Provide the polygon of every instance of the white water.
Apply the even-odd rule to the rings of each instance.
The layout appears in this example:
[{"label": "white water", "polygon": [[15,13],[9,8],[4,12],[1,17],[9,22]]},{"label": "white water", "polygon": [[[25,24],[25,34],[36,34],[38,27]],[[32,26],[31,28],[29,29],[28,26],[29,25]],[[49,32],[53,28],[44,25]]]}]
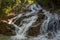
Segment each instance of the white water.
[{"label": "white water", "polygon": [[[15,17],[9,20],[9,24],[11,24],[14,25],[16,28],[15,30],[16,31],[16,35],[15,36],[11,36],[11,40],[58,40],[59,39],[60,40],[59,37],[60,37],[60,33],[59,30],[60,30],[59,21],[60,21],[59,15],[56,14],[53,14],[49,12],[50,11],[42,10],[43,13],[41,13],[45,15],[45,19],[44,19],[44,22],[42,24],[40,29],[40,32],[41,34],[36,37],[30,37],[28,38],[28,37],[26,37],[28,35],[26,34],[29,29],[32,26],[32,24],[34,24],[36,21],[38,17],[37,13],[38,14],[38,12],[42,9],[39,5],[36,4],[32,4],[31,6],[27,7],[29,10],[33,10],[31,12],[22,13],[22,14],[20,14]],[[20,24],[18,25],[15,24],[15,23],[19,18],[22,18],[25,17],[24,19],[22,19],[22,21],[20,22]],[[51,33],[50,39],[48,39],[49,36],[48,36],[48,33]],[[22,24],[22,26],[19,26],[19,25]],[[29,18],[28,16],[30,16]],[[25,16],[27,16],[25,17]],[[13,20],[15,20],[13,21]],[[26,17],[27,17],[27,18]]]}]

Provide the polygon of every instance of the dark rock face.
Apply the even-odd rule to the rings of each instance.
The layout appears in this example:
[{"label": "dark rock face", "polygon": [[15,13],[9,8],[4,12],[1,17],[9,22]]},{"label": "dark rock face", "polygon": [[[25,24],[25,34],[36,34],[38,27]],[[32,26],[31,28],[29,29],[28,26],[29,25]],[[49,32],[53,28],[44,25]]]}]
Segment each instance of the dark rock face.
[{"label": "dark rock face", "polygon": [[37,27],[33,27],[29,29],[28,34],[30,36],[37,36],[40,32],[40,25],[37,25]]},{"label": "dark rock face", "polygon": [[7,36],[11,36],[16,34],[13,28],[15,28],[13,26],[11,27],[12,26],[4,22],[0,22],[0,34],[7,35]]},{"label": "dark rock face", "polygon": [[52,0],[54,4],[57,8],[60,8],[60,0]]},{"label": "dark rock face", "polygon": [[56,9],[60,9],[60,0],[36,0],[37,3],[41,5],[44,9],[52,10]]}]

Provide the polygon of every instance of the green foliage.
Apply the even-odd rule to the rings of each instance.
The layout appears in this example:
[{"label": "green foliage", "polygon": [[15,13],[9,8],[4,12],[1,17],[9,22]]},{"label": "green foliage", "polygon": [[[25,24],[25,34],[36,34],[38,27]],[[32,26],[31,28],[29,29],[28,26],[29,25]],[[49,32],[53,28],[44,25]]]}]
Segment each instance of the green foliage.
[{"label": "green foliage", "polygon": [[[52,9],[59,8],[60,6],[60,5],[57,4],[60,4],[60,1],[58,0],[53,1],[55,0],[3,0],[5,1],[1,0],[0,1],[0,14],[4,14],[9,12],[10,11],[14,8],[17,3],[19,5],[20,4],[24,5],[22,4],[30,4],[37,3],[44,7],[48,8],[52,10]],[[56,2],[57,2],[57,3],[56,4]]]},{"label": "green foliage", "polygon": [[12,6],[11,7],[13,6],[13,1],[11,0],[12,1],[8,0],[3,0],[5,1],[1,1],[1,6],[0,4],[1,7],[1,11],[3,12],[0,12],[1,13],[5,13],[5,12],[8,8],[8,7]]},{"label": "green foliage", "polygon": [[19,1],[17,0],[0,0],[1,1],[0,4],[0,16],[2,14],[6,14],[10,12],[15,6],[15,5],[19,3]]},{"label": "green foliage", "polygon": [[1,6],[4,8],[8,6],[13,6],[15,2],[14,0],[5,0],[1,2]]}]

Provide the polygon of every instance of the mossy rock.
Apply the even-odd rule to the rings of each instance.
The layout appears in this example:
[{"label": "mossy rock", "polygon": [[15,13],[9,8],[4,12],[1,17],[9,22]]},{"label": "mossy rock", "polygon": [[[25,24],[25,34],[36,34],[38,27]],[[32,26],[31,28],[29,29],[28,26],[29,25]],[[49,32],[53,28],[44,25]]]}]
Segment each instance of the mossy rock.
[{"label": "mossy rock", "polygon": [[0,33],[0,40],[11,40],[10,37],[10,36],[1,35]]}]

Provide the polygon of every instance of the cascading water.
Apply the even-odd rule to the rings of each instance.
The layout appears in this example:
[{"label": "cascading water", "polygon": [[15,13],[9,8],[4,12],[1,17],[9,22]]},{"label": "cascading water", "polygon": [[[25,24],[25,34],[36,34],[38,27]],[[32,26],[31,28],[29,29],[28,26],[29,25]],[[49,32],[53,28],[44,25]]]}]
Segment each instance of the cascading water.
[{"label": "cascading water", "polygon": [[[30,11],[31,9],[31,12],[28,12],[20,14],[13,18],[9,20],[9,24],[12,24],[16,29],[15,28],[16,34],[15,36],[11,36],[11,39],[14,40],[60,40],[59,38],[60,36],[60,31],[59,33],[60,27],[60,17],[59,19],[60,16],[59,15],[54,13],[55,14],[50,13],[49,11],[43,10],[42,9],[38,4],[32,4],[31,6],[27,7]],[[40,33],[42,34],[40,34],[36,37],[32,37],[28,38],[26,32],[27,34],[27,32],[31,26],[35,23],[38,18],[38,13],[41,9],[43,13],[41,14],[45,15],[45,18],[40,28]],[[20,25],[16,25],[15,23],[18,22],[16,21],[20,19],[22,21],[18,24]]]}]

